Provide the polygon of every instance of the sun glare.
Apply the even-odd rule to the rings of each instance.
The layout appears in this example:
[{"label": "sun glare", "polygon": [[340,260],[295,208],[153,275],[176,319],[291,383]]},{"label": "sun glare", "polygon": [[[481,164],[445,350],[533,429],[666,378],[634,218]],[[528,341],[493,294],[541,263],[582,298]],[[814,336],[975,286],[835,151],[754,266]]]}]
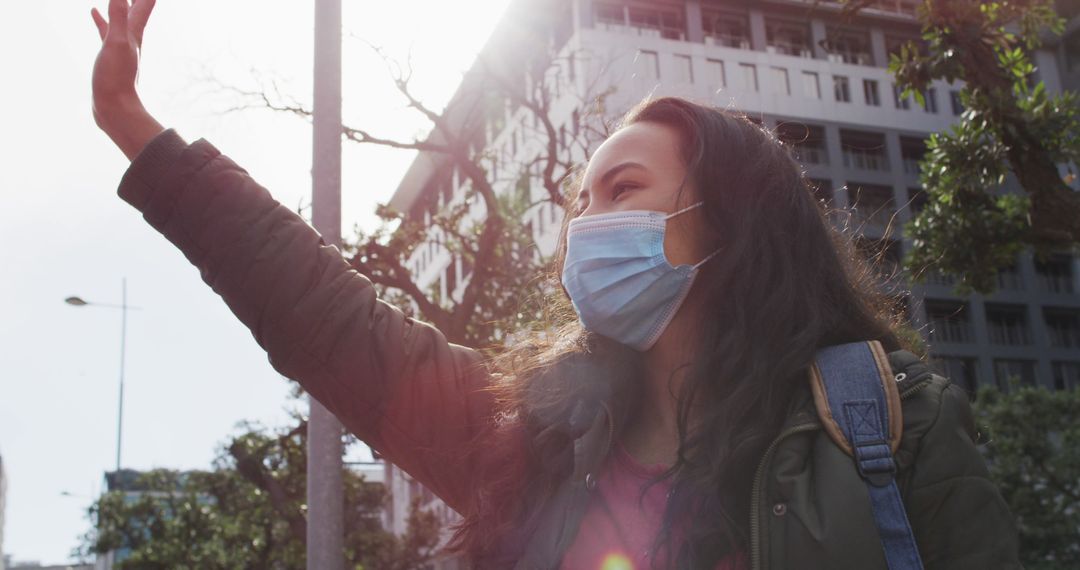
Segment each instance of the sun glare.
[{"label": "sun glare", "polygon": [[600,570],[634,570],[634,566],[630,559],[625,555],[619,552],[615,552],[605,556],[600,566]]}]

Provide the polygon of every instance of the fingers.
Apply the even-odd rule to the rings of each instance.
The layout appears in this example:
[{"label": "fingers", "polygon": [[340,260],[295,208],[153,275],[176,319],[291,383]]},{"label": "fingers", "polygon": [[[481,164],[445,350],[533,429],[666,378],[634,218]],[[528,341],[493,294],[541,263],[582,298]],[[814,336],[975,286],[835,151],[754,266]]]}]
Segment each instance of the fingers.
[{"label": "fingers", "polygon": [[101,41],[104,41],[106,37],[108,29],[108,24],[104,18],[96,8],[92,8],[91,13],[94,22],[98,30]]},{"label": "fingers", "polygon": [[134,0],[130,15],[129,27],[136,39],[137,44],[141,46],[144,29],[157,0]]},{"label": "fingers", "polygon": [[127,31],[127,24],[129,7],[128,0],[109,0],[109,30],[115,34],[119,34],[116,39],[124,39]]}]

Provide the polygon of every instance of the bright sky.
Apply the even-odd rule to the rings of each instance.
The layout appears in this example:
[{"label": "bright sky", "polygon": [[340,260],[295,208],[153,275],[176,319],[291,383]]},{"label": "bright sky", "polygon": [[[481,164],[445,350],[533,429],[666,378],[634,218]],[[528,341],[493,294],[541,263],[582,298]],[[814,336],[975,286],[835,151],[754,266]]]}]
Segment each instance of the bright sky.
[{"label": "bright sky", "polygon": [[[3,551],[18,560],[63,563],[89,526],[84,510],[101,489],[103,472],[114,467],[121,312],[101,307],[71,307],[62,300],[75,294],[91,302],[120,303],[121,278],[127,276],[128,302],[143,309],[129,312],[123,454],[125,467],[207,468],[220,443],[245,419],[276,426],[284,422],[288,388],[251,336],[181,254],[115,194],[128,161],[93,122],[90,109],[90,72],[100,43],[89,13],[93,5],[106,14],[107,0],[65,0],[61,2],[5,2],[5,30],[0,36],[0,134],[0,268],[0,451],[8,479]],[[159,0],[146,32],[139,89],[150,112],[189,141],[204,137],[245,168],[280,201],[294,209],[310,197],[311,138],[308,122],[260,109],[222,115],[234,101],[203,79],[209,74],[229,84],[252,89],[273,79],[281,91],[307,103],[311,93],[313,2],[290,0]],[[392,2],[345,2],[345,30],[403,57],[412,48],[417,92],[437,109],[443,106],[506,6],[508,0],[472,0],[464,11],[459,3],[434,0],[396,0]],[[426,124],[396,96],[383,65],[360,40],[345,38],[345,122],[392,138],[421,133]],[[372,228],[374,203],[387,200],[413,156],[408,152],[345,144],[343,183],[343,235],[350,236],[354,222]]]}]

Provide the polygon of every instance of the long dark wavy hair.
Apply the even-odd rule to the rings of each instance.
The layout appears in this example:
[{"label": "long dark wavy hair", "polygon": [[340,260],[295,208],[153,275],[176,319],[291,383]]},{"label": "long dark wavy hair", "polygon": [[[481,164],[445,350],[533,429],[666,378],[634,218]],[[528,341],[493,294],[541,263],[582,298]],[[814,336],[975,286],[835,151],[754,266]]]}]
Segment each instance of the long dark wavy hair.
[{"label": "long dark wavy hair", "polygon": [[[623,117],[620,127],[645,121],[671,127],[679,134],[681,155],[704,203],[705,220],[719,233],[722,253],[702,266],[694,286],[704,288],[700,330],[691,337],[698,347],[678,397],[679,442],[676,461],[662,477],[671,476],[673,485],[654,552],[666,544],[665,568],[712,568],[724,557],[749,548],[749,516],[752,480],[763,451],[780,430],[792,392],[803,387],[813,355],[820,347],[859,340],[879,339],[886,351],[910,347],[897,331],[907,323],[891,296],[881,291],[873,269],[856,248],[853,234],[829,222],[826,207],[816,199],[799,163],[772,132],[737,113],[671,97],[643,101]],[[475,568],[510,567],[526,543],[544,503],[573,469],[573,441],[591,422],[600,406],[609,406],[618,431],[634,416],[642,384],[640,354],[582,329],[559,283],[568,221],[580,213],[570,207],[550,275],[558,296],[549,303],[550,323],[494,360],[493,385],[499,412],[478,442],[475,494],[448,548],[466,554]],[[672,545],[672,529],[680,529],[681,543]]]}]

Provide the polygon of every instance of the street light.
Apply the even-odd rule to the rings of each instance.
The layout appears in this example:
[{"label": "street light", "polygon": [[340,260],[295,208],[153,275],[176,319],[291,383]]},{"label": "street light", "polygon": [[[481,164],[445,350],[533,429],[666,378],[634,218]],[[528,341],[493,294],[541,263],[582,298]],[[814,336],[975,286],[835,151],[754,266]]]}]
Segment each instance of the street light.
[{"label": "street light", "polygon": [[139,307],[129,306],[126,301],[126,278],[122,278],[122,303],[118,305],[105,303],[89,302],[77,296],[70,296],[64,300],[67,304],[78,307],[87,306],[94,306],[108,308],[119,308],[122,312],[122,321],[120,355],[119,393],[118,422],[116,459],[116,471],[120,471],[121,463],[121,454],[123,411],[125,353],[126,349],[126,316],[129,309],[138,311]]}]

